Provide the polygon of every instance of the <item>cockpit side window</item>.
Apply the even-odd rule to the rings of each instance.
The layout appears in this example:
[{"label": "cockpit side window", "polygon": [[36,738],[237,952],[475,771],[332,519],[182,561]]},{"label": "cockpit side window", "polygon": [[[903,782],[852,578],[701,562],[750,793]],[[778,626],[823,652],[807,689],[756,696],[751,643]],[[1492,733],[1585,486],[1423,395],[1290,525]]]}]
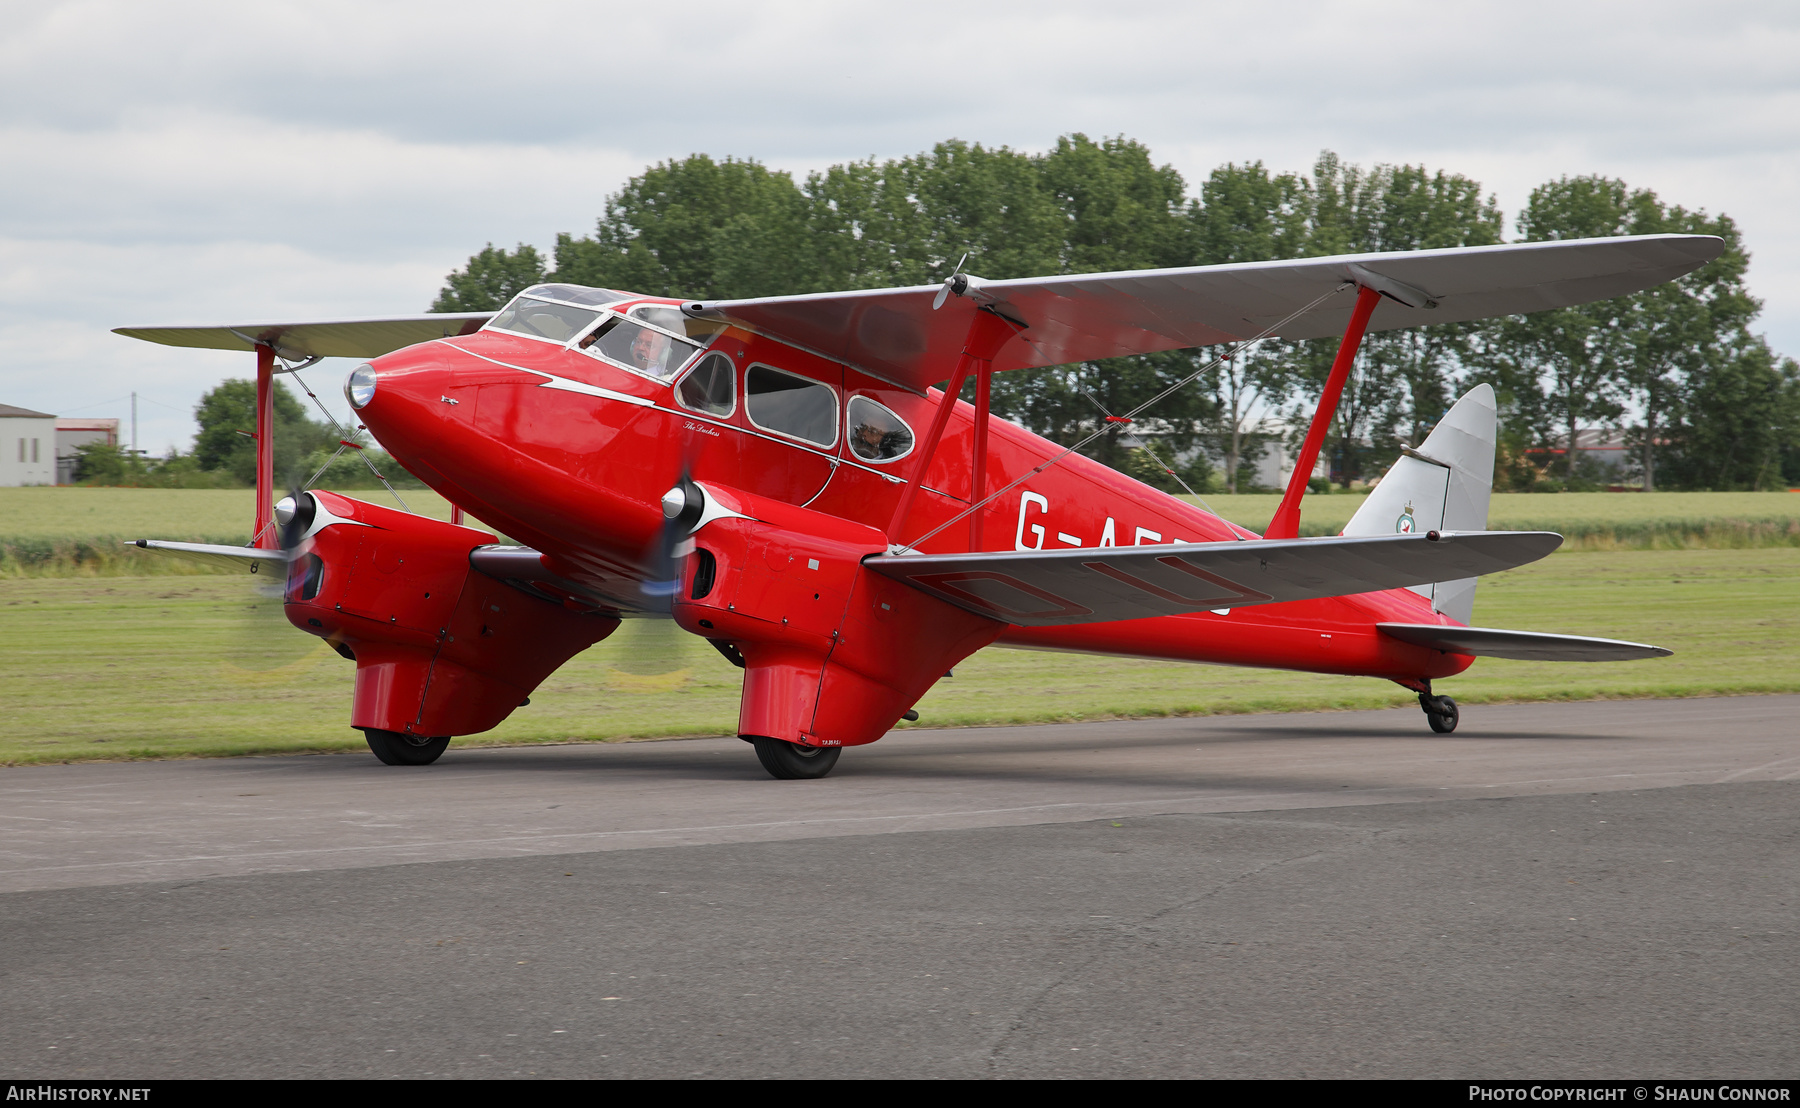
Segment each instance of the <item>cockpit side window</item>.
[{"label": "cockpit side window", "polygon": [[612,316],[576,343],[577,348],[631,370],[665,381],[671,378],[699,352],[698,345],[628,319]]},{"label": "cockpit side window", "polygon": [[888,408],[865,396],[855,396],[848,401],[846,423],[850,448],[859,459],[879,463],[893,461],[904,457],[911,451],[914,441],[913,433],[904,420]]},{"label": "cockpit side window", "polygon": [[729,416],[735,408],[735,371],[727,355],[715,352],[707,355],[678,381],[675,391],[678,402],[689,409],[721,417]]},{"label": "cockpit side window", "polygon": [[630,318],[644,322],[678,337],[686,337],[704,347],[726,327],[725,323],[688,317],[676,305],[644,304],[631,309],[629,313]]}]

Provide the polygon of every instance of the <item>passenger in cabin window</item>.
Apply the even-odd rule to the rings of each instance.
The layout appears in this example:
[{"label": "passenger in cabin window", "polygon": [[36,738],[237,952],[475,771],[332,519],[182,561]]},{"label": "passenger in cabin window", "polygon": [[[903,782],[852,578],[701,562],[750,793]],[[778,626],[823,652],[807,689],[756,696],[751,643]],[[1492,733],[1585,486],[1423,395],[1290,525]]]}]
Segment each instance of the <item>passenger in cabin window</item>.
[{"label": "passenger in cabin window", "polygon": [[863,399],[859,397],[852,402],[852,418],[857,421],[852,432],[850,445],[857,456],[869,460],[888,460],[904,454],[911,444],[911,433],[880,406],[869,402],[857,403]]}]

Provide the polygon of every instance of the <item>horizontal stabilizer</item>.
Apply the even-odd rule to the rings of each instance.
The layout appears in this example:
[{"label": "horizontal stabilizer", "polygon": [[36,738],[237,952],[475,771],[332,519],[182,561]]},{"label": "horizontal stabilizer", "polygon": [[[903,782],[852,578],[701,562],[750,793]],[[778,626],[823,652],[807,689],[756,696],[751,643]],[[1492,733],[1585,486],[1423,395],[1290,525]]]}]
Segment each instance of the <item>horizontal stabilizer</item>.
[{"label": "horizontal stabilizer", "polygon": [[223,568],[252,573],[264,572],[264,566],[285,567],[286,557],[281,551],[248,547],[155,540],[137,540],[123,544],[162,554]]},{"label": "horizontal stabilizer", "polygon": [[1592,662],[1664,657],[1674,653],[1667,648],[1621,640],[1499,629],[1421,624],[1379,623],[1376,627],[1384,634],[1411,644],[1463,655],[1521,660]]},{"label": "horizontal stabilizer", "polygon": [[966,610],[1020,626],[1050,626],[1133,619],[1370,592],[1499,572],[1543,558],[1561,544],[1561,536],[1550,532],[1434,532],[1422,534],[1228,542],[1062,550],[877,556],[864,562],[870,568]]},{"label": "horizontal stabilizer", "polygon": [[224,325],[119,327],[115,333],[156,343],[181,347],[249,351],[267,343],[279,354],[292,362],[312,357],[374,358],[414,344],[440,338],[472,333],[481,328],[494,312],[425,314],[410,316],[311,322],[267,322]]}]

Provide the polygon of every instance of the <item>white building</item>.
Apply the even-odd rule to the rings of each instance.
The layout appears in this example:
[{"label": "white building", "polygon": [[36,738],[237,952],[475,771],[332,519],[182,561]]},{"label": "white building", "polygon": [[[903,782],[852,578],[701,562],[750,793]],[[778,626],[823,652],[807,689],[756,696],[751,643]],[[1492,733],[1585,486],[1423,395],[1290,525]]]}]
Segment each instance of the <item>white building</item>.
[{"label": "white building", "polygon": [[39,485],[53,485],[56,481],[56,416],[0,403],[0,487]]},{"label": "white building", "polygon": [[[1256,462],[1252,482],[1257,487],[1285,490],[1292,477],[1295,461],[1290,457],[1285,443],[1278,440],[1267,444],[1263,452]],[[1330,474],[1328,461],[1322,450],[1315,463],[1312,474],[1313,478],[1328,478]]]}]

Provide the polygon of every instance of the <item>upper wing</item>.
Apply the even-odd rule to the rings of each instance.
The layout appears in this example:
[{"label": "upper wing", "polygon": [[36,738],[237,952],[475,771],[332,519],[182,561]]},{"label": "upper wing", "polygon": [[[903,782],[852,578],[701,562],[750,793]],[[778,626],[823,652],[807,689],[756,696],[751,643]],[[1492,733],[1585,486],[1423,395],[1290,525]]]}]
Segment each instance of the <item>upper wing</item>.
[{"label": "upper wing", "polygon": [[864,561],[870,568],[966,610],[1020,626],[1048,626],[1131,619],[1368,592],[1482,575],[1519,566],[1546,556],[1563,541],[1551,532],[1435,532],[1374,537],[1271,540],[1021,552],[880,556]]},{"label": "upper wing", "polygon": [[1415,624],[1377,623],[1377,627],[1382,633],[1405,642],[1457,654],[1525,660],[1560,661],[1590,661],[1627,660],[1668,656],[1674,652],[1666,648],[1621,640],[1499,629]]},{"label": "upper wing", "polygon": [[[1027,327],[994,358],[995,370],[1027,368],[1243,340],[1254,336],[1348,280],[1359,279],[1391,293],[1374,312],[1371,331],[1529,312],[1621,296],[1679,277],[1718,256],[1724,243],[1711,235],[1654,235],[1328,257],[1158,270],[973,282],[968,293],[932,310],[940,285],[684,304],[687,313],[730,322],[806,348],[918,391],[944,378],[969,329],[969,313],[983,302]],[[1354,298],[1347,293],[1276,329],[1279,338],[1300,339],[1340,334],[1348,321]],[[1409,307],[1390,295],[1412,298],[1419,291],[1436,307]]]},{"label": "upper wing", "polygon": [[114,333],[171,346],[248,351],[263,343],[273,344],[278,353],[291,360],[318,357],[373,358],[413,344],[447,336],[469,334],[481,328],[494,312],[425,314],[413,316],[296,323],[249,323],[233,325],[130,327],[115,328]]}]

